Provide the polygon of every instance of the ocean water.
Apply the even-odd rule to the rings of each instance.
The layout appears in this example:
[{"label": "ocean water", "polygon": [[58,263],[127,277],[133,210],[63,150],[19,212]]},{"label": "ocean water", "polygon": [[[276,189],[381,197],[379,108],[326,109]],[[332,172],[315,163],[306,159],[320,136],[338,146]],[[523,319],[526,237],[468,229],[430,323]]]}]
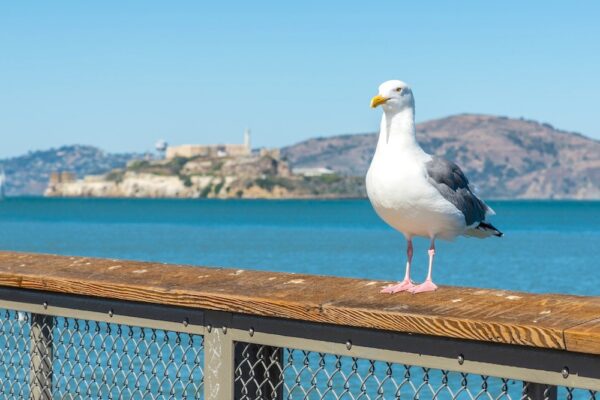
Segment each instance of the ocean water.
[{"label": "ocean water", "polygon": [[[117,258],[341,276],[389,280],[403,277],[405,261],[405,242],[403,237],[378,219],[367,200],[302,201],[95,199],[9,198],[0,203],[0,249],[21,251]],[[600,202],[542,201],[498,201],[490,203],[497,213],[492,222],[506,234],[503,238],[474,239],[460,238],[453,242],[438,241],[433,280],[442,284],[529,291],[542,293],[553,292],[600,296]],[[421,281],[426,273],[428,241],[417,239],[415,243],[414,278]]]}]

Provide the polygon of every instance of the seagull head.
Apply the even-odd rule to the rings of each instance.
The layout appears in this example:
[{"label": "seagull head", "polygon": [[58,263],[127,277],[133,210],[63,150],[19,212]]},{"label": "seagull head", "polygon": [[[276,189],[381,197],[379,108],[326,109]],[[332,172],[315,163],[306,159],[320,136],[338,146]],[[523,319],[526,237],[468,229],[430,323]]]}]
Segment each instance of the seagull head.
[{"label": "seagull head", "polygon": [[399,80],[390,80],[381,84],[377,95],[372,98],[370,107],[375,108],[381,105],[385,112],[397,113],[407,108],[414,108],[414,101],[411,88],[405,83]]}]

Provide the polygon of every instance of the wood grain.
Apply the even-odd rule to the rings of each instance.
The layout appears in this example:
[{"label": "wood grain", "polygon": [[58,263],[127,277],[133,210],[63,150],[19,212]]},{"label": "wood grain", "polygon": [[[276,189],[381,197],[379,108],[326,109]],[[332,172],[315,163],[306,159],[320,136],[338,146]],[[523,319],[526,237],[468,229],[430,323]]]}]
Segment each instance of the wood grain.
[{"label": "wood grain", "polygon": [[477,288],[443,287],[433,293],[413,295],[406,293],[387,295],[378,292],[386,282],[323,276],[161,264],[129,261],[7,252],[0,252],[0,285],[65,293],[233,312],[327,323],[501,343],[505,343],[600,354],[600,298],[551,294],[544,295]]},{"label": "wood grain", "polygon": [[580,324],[565,330],[564,334],[565,340],[565,344],[569,350],[580,352],[595,354],[600,354],[600,313],[597,319]]}]

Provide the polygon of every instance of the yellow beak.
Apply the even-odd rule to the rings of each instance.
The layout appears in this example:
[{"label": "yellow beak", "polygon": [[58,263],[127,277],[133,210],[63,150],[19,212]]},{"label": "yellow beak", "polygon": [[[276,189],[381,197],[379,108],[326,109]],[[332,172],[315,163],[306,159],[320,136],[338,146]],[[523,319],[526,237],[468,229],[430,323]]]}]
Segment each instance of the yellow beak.
[{"label": "yellow beak", "polygon": [[385,103],[388,99],[380,95],[375,95],[371,100],[371,105],[370,103],[371,108],[375,108],[380,105]]}]

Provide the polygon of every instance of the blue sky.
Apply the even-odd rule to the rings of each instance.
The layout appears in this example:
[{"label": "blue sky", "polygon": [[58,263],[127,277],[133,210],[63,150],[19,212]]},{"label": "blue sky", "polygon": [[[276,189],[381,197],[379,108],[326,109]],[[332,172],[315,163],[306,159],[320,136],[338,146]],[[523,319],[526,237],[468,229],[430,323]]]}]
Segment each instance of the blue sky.
[{"label": "blue sky", "polygon": [[254,146],[280,146],[316,136],[373,131],[377,128],[380,114],[367,106],[380,81],[399,78],[411,84],[416,95],[418,121],[466,112],[528,117],[600,139],[600,23],[600,1],[505,1],[499,2],[363,1],[241,2],[219,1],[56,1],[0,2],[0,157],[17,155],[27,151],[75,143],[96,145],[110,151],[138,151],[150,149],[159,137],[173,143],[240,142],[244,127],[252,128]]}]

